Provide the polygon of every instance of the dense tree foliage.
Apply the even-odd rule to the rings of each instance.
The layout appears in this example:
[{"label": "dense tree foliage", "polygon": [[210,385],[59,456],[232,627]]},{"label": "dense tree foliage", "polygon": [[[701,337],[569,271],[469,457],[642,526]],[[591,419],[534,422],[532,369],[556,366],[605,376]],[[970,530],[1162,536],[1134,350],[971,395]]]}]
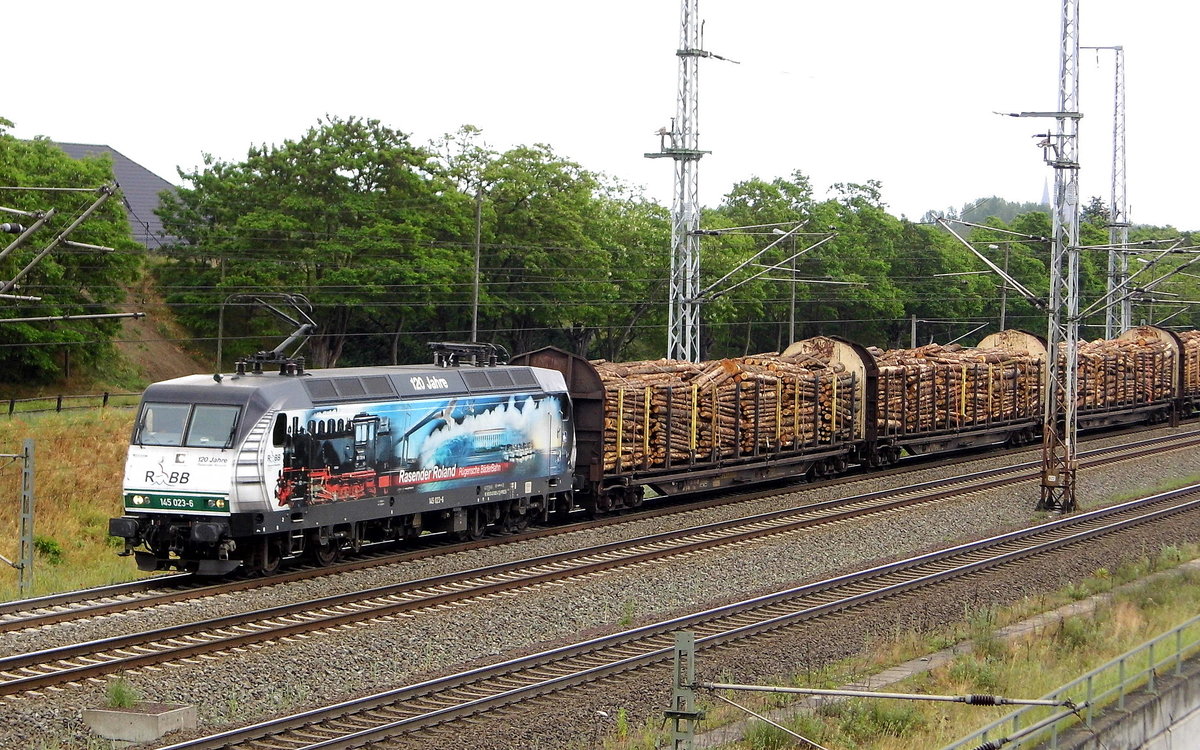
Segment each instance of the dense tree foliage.
[{"label": "dense tree foliage", "polygon": [[[304,295],[319,312],[320,333],[310,340],[308,353],[316,366],[334,366],[346,352],[348,338],[363,360],[385,361],[397,355],[396,334],[406,330],[435,330],[444,305],[461,302],[460,281],[466,258],[462,247],[453,243],[467,232],[466,200],[436,168],[429,150],[411,144],[407,136],[377,122],[353,119],[324,121],[294,142],[251,148],[244,162],[230,163],[206,157],[203,170],[180,174],[190,185],[165,201],[161,214],[166,231],[185,240],[168,252],[175,261],[160,274],[170,302],[180,305],[183,321],[203,337],[216,337],[221,316],[218,306],[232,296],[265,291]],[[231,308],[224,321],[231,354],[245,354],[260,343],[253,334],[279,330],[276,322],[249,307]]]},{"label": "dense tree foliage", "polygon": [[[119,320],[108,318],[73,319],[50,322],[4,322],[4,318],[51,318],[63,316],[102,315],[124,312],[117,308],[141,266],[140,246],[133,242],[117,191],[66,237],[68,241],[112,249],[107,251],[55,243],[62,233],[101,197],[102,189],[116,185],[108,156],[74,160],[47,139],[20,140],[6,133],[13,123],[0,118],[0,185],[9,188],[0,193],[0,206],[36,214],[30,217],[6,212],[0,215],[0,222],[32,227],[39,216],[54,212],[46,223],[0,260],[0,280],[20,279],[8,293],[19,299],[0,299],[0,368],[9,380],[39,383],[64,375],[68,369],[113,365],[113,341],[120,328]],[[19,235],[0,233],[0,251],[10,247]]]},{"label": "dense tree foliage", "polygon": [[[302,295],[320,328],[302,353],[316,366],[426,361],[428,341],[479,338],[520,352],[548,344],[605,359],[654,358],[665,351],[670,239],[670,212],[610,176],[591,171],[539,143],[497,151],[470,125],[425,146],[375,120],[328,117],[294,140],[250,148],[244,160],[227,162],[207,156],[199,169],[179,174],[186,185],[164,199],[161,215],[166,233],[179,239],[155,265],[168,301],[202,346],[223,347],[224,361],[276,345],[291,330],[243,301],[248,294]],[[916,223],[889,213],[880,183],[836,184],[821,198],[800,170],[783,177],[746,179],[733,185],[720,204],[703,211],[701,247],[702,357],[780,350],[792,340],[830,333],[882,348],[959,340],[969,344],[1005,324],[1044,333],[1051,226],[1046,207],[987,198]],[[51,291],[38,310],[97,311],[116,300],[137,267],[113,206],[96,218],[78,239],[125,249],[110,256],[62,252],[39,268],[38,282]],[[1135,317],[1153,322],[1172,314],[1172,323],[1196,325],[1191,309],[1149,293],[1155,289],[1193,300],[1200,291],[1186,252],[1165,253],[1164,237],[1190,248],[1190,236],[1170,228],[1134,227],[1131,236],[1154,275],[1147,275]],[[106,161],[72,161],[46,141],[19,143],[6,136],[0,142],[0,184],[100,185],[109,177]],[[1085,306],[1105,295],[1109,210],[1095,197],[1081,211],[1081,284]],[[4,343],[95,342],[81,357],[100,356],[115,324],[83,322],[55,330],[28,324],[0,327]],[[50,348],[8,346],[2,354],[12,366],[48,377],[59,365]],[[80,196],[30,194],[18,207],[69,205]],[[1031,293],[1030,301],[975,254],[980,253]],[[1104,323],[1099,309],[1084,319],[1086,338]],[[11,275],[23,260],[17,253],[0,271]],[[1185,270],[1164,283],[1150,280],[1172,270]]]},{"label": "dense tree foliage", "polygon": [[[465,338],[473,323],[482,340],[497,341],[518,352],[550,343],[589,356],[616,359],[660,356],[664,348],[670,235],[668,211],[606,176],[589,171],[540,144],[498,152],[483,142],[480,130],[467,126],[423,150],[410,145],[404,135],[371,122],[330,120],[319,124],[294,147],[285,143],[286,164],[343,175],[360,167],[339,162],[365,149],[324,146],[317,161],[304,156],[314,143],[329,144],[328,132],[351,129],[402,150],[394,180],[404,184],[413,216],[398,212],[369,232],[362,227],[388,214],[366,196],[340,197],[338,192],[293,197],[292,202],[328,220],[323,201],[365,206],[336,226],[341,253],[291,281],[275,275],[276,288],[305,292],[317,305],[323,325],[358,334],[345,362],[421,361],[423,342],[431,338]],[[957,340],[972,343],[1004,323],[1042,333],[1046,316],[978,258],[968,245],[1004,268],[1037,299],[1048,295],[1050,218],[1044,207],[983,198],[950,215],[953,234],[932,220],[915,223],[889,214],[879,183],[833,185],[829,198],[818,199],[807,177],[797,169],[785,178],[750,178],[734,185],[720,205],[705,210],[701,245],[702,357],[783,349],[794,338],[831,333],[882,347]],[[204,172],[185,176],[196,188],[181,192],[181,205],[208,206],[228,189],[246,198],[230,205],[255,216],[254,229],[274,229],[280,222],[262,221],[286,204],[280,194],[306,191],[307,180],[250,167],[267,152],[252,150],[246,164],[210,164]],[[273,260],[261,239],[284,240],[284,257],[308,247],[297,234],[252,236],[250,244],[233,245],[243,275],[252,272],[251,259]],[[1083,251],[1080,280],[1085,300],[1104,294],[1106,253]],[[1082,213],[1081,244],[1106,244],[1108,213],[1102,201],[1094,198]],[[180,248],[180,259],[199,253],[211,277],[221,266],[209,255],[221,245],[168,223],[194,247]],[[189,210],[173,216],[205,226],[215,214]],[[221,286],[224,291],[251,287],[257,276]],[[404,301],[381,302],[394,289],[403,289]],[[249,173],[275,182],[259,191]],[[223,220],[235,226],[245,219],[235,211]],[[181,289],[205,287],[178,276]],[[1096,312],[1084,324],[1103,324],[1103,312]],[[352,181],[338,189],[353,192],[361,187]],[[362,232],[378,241],[355,239]],[[479,303],[473,302],[477,276]]]}]

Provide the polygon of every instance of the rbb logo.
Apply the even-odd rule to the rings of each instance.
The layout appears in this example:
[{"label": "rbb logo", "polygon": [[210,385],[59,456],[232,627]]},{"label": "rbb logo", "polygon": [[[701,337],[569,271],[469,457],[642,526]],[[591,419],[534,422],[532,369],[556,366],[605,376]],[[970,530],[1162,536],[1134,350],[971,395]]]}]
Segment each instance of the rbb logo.
[{"label": "rbb logo", "polygon": [[159,473],[149,470],[146,474],[146,481],[153,483],[178,484],[185,484],[189,482],[190,475],[189,472],[181,472]]}]

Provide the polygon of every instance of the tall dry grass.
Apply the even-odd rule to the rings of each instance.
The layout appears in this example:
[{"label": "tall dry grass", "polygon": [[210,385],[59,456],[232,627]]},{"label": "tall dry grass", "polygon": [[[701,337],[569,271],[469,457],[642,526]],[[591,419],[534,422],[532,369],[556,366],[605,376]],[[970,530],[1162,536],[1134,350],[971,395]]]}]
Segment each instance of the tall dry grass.
[{"label": "tall dry grass", "polygon": [[[141,576],[131,559],[116,556],[121,548],[107,537],[108,518],[122,514],[122,482],[125,455],[135,410],[111,408],[0,418],[0,454],[21,454],[26,437],[34,440],[35,537],[38,549],[34,565],[34,595],[102,585]],[[15,561],[19,554],[19,514],[23,462],[0,458],[0,554]],[[0,599],[7,600],[18,596],[18,571],[0,563]]]}]

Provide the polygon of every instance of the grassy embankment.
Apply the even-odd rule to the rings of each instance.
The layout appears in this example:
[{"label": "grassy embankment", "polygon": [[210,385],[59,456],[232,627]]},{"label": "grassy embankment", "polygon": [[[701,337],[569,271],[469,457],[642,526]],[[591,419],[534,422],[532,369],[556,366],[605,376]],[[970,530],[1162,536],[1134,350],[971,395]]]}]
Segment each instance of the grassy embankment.
[{"label": "grassy embankment", "polygon": [[[122,514],[121,489],[125,455],[135,410],[109,408],[60,413],[20,415],[0,418],[0,453],[21,454],[25,438],[34,438],[35,556],[33,595],[90,587],[140,577],[132,559],[116,556],[122,546],[107,536],[108,518]],[[15,561],[19,554],[19,516],[22,470],[22,462],[3,459],[0,471],[0,554]],[[15,599],[18,591],[18,571],[0,564],[0,600]]]},{"label": "grassy embankment", "polygon": [[[827,689],[858,682],[891,666],[970,640],[974,650],[959,656],[948,665],[880,690],[890,692],[938,695],[993,694],[1016,698],[1037,698],[1196,616],[1200,609],[1200,573],[1174,570],[1183,562],[1200,557],[1200,547],[1190,545],[1185,548],[1169,547],[1114,571],[1099,569],[1093,577],[1053,594],[1030,597],[1014,607],[978,612],[964,612],[963,621],[933,633],[887,632],[861,656],[815,672],[794,675],[771,684]],[[789,729],[831,750],[925,750],[946,746],[1011,711],[1013,707],[979,708],[953,703],[888,700],[854,700],[826,704],[816,713],[780,722]],[[998,628],[1103,592],[1111,595],[1089,616],[1072,616],[1031,636],[1005,641],[994,636]],[[670,739],[657,717],[640,727],[631,727],[624,711],[618,710],[614,729],[603,744],[604,750],[649,750]],[[742,741],[723,746],[724,750],[778,750],[805,745],[777,728],[758,721]],[[789,704],[791,696],[739,692],[725,696],[762,715]],[[747,719],[741,711],[710,698],[702,701],[706,729]],[[719,675],[719,682],[744,682],[738,674]]]}]

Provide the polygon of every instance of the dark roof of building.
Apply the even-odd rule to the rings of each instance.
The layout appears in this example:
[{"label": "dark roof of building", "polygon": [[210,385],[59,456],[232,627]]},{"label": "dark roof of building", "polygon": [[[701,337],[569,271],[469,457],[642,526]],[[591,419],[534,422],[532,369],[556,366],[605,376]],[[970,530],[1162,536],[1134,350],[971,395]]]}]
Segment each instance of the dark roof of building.
[{"label": "dark roof of building", "polygon": [[154,211],[160,204],[159,193],[165,190],[175,190],[175,186],[109,146],[105,145],[66,143],[55,143],[73,158],[78,159],[94,155],[108,154],[112,158],[114,175],[123,196],[123,204],[130,223],[133,239],[151,250],[175,242],[176,238],[164,235],[161,221]]}]

